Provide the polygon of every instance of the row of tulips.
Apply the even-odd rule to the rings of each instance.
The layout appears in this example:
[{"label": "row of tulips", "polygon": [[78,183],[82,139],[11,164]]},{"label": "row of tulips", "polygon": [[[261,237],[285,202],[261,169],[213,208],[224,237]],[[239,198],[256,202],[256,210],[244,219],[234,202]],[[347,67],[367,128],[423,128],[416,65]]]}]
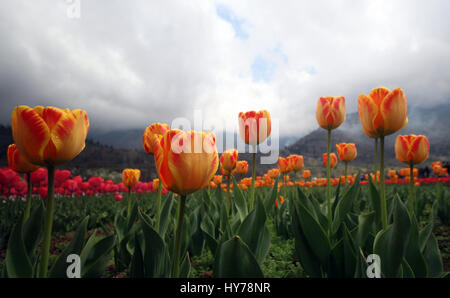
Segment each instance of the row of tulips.
[{"label": "row of tulips", "polygon": [[[117,194],[117,198],[121,198],[121,194],[125,193],[129,191],[140,194],[142,193],[157,192],[159,185],[159,179],[148,182],[137,181],[131,185],[129,181],[114,183],[113,180],[106,180],[98,176],[93,176],[86,180],[79,176],[69,177],[73,174],[68,170],[55,170],[55,194],[63,196],[88,196],[104,194]],[[40,195],[42,198],[46,198],[48,190],[47,171],[45,168],[39,168],[29,174],[25,174],[23,178],[16,172],[8,168],[0,168],[0,184],[1,190],[0,194],[6,197],[13,196],[25,196],[28,192],[28,186],[25,181],[31,176],[31,193]],[[163,195],[168,192],[164,187],[162,190]]]}]

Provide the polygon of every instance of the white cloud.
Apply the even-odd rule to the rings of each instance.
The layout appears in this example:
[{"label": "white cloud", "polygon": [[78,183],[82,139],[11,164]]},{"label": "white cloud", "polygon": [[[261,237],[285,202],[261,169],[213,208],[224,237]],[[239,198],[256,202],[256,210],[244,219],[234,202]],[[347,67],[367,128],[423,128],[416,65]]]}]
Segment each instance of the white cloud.
[{"label": "white cloud", "polygon": [[[381,85],[390,88],[403,87],[411,105],[423,103],[441,103],[450,99],[450,22],[447,17],[450,6],[448,1],[379,0],[375,1],[268,1],[264,0],[198,1],[81,1],[81,19],[67,19],[65,1],[42,1],[38,4],[23,0],[0,2],[0,17],[5,25],[0,30],[0,80],[1,120],[8,123],[12,108],[19,104],[77,107],[87,109],[93,128],[111,129],[144,127],[155,121],[170,123],[176,117],[192,117],[194,110],[201,109],[209,122],[226,123],[229,128],[237,128],[237,114],[241,111],[266,109],[279,120],[282,134],[301,135],[317,127],[315,109],[318,97],[326,95],[345,95],[348,112],[356,111],[357,96]],[[254,79],[251,66],[258,56],[272,65],[269,81]],[[239,21],[240,30],[246,34],[245,38],[236,34],[233,24],[217,14],[217,5],[225,5]]]}]

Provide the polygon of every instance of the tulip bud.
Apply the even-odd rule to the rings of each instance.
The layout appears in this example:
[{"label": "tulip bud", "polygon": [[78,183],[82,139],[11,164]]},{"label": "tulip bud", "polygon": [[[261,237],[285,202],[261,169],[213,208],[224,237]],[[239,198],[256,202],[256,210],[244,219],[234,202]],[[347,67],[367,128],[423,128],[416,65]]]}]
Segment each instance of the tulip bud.
[{"label": "tulip bud", "polygon": [[398,135],[395,144],[395,148],[396,158],[400,161],[412,165],[424,162],[429,156],[430,145],[428,140],[425,136],[421,135],[418,136],[414,135],[405,135],[407,136]]},{"label": "tulip bud", "polygon": [[[155,162],[159,177],[165,188],[180,195],[186,195],[194,192],[207,186],[216,172],[218,167],[219,161],[216,145],[216,138],[213,133],[209,133],[192,131],[186,132],[177,129],[173,129],[166,132],[162,138],[154,144],[154,152]],[[202,146],[197,149],[195,146],[197,139]]]},{"label": "tulip bud", "polygon": [[220,166],[227,172],[232,172],[236,167],[238,159],[238,151],[235,149],[229,149],[225,151],[224,151],[220,157]]},{"label": "tulip bud", "polygon": [[342,162],[349,162],[355,159],[357,155],[356,145],[353,143],[342,143],[336,145],[337,151],[339,158]]},{"label": "tulip bud", "polygon": [[[330,153],[330,167],[332,168],[336,166],[338,161],[337,158],[336,154],[334,153]],[[324,153],[323,156],[323,163],[326,168],[327,165],[327,153]]]},{"label": "tulip bud", "polygon": [[244,113],[240,112],[238,117],[239,119],[239,127],[241,139],[247,144],[253,145],[257,145],[263,142],[270,136],[271,132],[271,118],[269,112],[265,110],[258,111],[260,112],[251,111]]},{"label": "tulip bud", "polygon": [[243,175],[247,174],[248,170],[248,162],[246,161],[238,161],[235,169],[238,174],[242,174]]},{"label": "tulip bud", "polygon": [[289,168],[292,171],[296,172],[301,170],[304,166],[304,161],[303,156],[299,155],[290,155],[288,158],[290,165],[289,163]]},{"label": "tulip bud", "polygon": [[138,169],[124,169],[122,172],[122,181],[124,185],[130,189],[138,183],[140,176],[140,170]]},{"label": "tulip bud", "polygon": [[69,109],[63,110],[58,108],[37,106],[34,109],[23,105],[15,108],[12,113],[12,129],[13,137],[18,149],[30,163],[43,166],[61,164],[71,160],[79,154],[85,147],[85,141],[89,128],[89,123],[87,115],[85,111],[78,109],[71,111]]},{"label": "tulip bud", "polygon": [[330,130],[334,129],[340,126],[344,122],[346,118],[345,107],[345,99],[342,95],[337,97],[323,97],[319,98],[316,110],[316,118],[320,126],[325,129]]},{"label": "tulip bud", "polygon": [[385,88],[377,88],[372,90],[368,96],[361,94],[358,100],[358,107],[359,115],[363,130],[369,137],[376,138],[392,134],[400,130],[408,123],[407,112],[407,101],[402,89],[398,88],[391,91]]},{"label": "tulip bud", "polygon": [[311,174],[310,170],[303,170],[302,175],[303,178],[305,179],[309,179],[311,175]]}]

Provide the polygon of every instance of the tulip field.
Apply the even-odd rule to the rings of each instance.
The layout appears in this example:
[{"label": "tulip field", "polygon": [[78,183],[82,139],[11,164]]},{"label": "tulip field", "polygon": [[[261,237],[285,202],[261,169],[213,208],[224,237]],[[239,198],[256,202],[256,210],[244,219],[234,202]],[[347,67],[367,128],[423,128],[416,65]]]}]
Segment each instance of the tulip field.
[{"label": "tulip field", "polygon": [[[241,140],[253,148],[252,163],[240,159],[238,149],[230,148],[219,154],[216,145],[216,136],[210,132],[180,130],[155,122],[143,130],[142,147],[155,162],[158,179],[142,182],[140,169],[123,168],[120,181],[107,180],[97,176],[88,177],[76,176],[68,169],[62,170],[58,167],[77,156],[84,149],[90,123],[86,111],[43,107],[18,106],[12,112],[12,131],[14,142],[8,149],[8,168],[0,168],[0,271],[2,277],[64,277],[149,278],[154,277],[187,278],[207,277],[220,278],[329,278],[334,277],[357,278],[439,278],[448,276],[450,257],[450,179],[444,162],[434,160],[432,177],[419,177],[417,167],[429,158],[430,144],[425,135],[398,135],[395,145],[396,158],[406,166],[400,170],[393,170],[384,162],[385,138],[407,126],[407,101],[402,89],[376,88],[367,95],[359,95],[358,108],[363,131],[374,140],[374,160],[372,173],[347,172],[348,165],[357,157],[357,143],[331,144],[331,135],[346,119],[345,97],[321,97],[317,102],[316,116],[319,126],[328,132],[327,151],[321,156],[327,177],[315,177],[308,168],[308,160],[297,154],[278,158],[278,164],[262,175],[256,175],[257,147],[271,136],[271,114],[267,111],[251,111],[237,115]],[[336,177],[333,168],[342,161],[345,175]]]}]

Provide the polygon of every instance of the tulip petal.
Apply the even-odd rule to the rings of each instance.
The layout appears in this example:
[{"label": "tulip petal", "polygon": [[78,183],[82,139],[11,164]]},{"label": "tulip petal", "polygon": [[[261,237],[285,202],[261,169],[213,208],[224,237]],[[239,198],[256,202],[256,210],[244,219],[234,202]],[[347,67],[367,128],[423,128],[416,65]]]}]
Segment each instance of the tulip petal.
[{"label": "tulip petal", "polygon": [[384,136],[389,135],[394,133],[398,131],[404,127],[407,123],[407,103],[406,98],[401,88],[398,88],[393,90],[386,96],[382,102],[380,107],[380,111],[383,116],[384,122]]},{"label": "tulip petal", "polygon": [[20,151],[30,162],[35,164],[44,165],[43,160],[44,150],[50,140],[50,131],[47,125],[40,115],[40,109],[35,110],[27,106],[17,106],[12,113],[12,130],[14,141]]},{"label": "tulip petal", "polygon": [[378,106],[374,103],[372,99],[363,94],[360,94],[358,100],[358,108],[359,116],[362,126],[364,132],[370,137],[375,138],[379,137],[374,125],[374,121],[378,113]]},{"label": "tulip petal", "polygon": [[82,110],[75,110],[72,112],[68,110],[62,114],[57,123],[53,125],[51,132],[51,139],[44,153],[44,159],[46,163],[56,165],[69,161],[75,157],[84,149],[86,136],[89,129],[89,124],[86,112]]},{"label": "tulip petal", "polygon": [[373,89],[369,94],[368,97],[372,99],[374,103],[378,106],[380,106],[383,100],[390,92],[390,90],[386,88],[382,87],[381,87]]}]

